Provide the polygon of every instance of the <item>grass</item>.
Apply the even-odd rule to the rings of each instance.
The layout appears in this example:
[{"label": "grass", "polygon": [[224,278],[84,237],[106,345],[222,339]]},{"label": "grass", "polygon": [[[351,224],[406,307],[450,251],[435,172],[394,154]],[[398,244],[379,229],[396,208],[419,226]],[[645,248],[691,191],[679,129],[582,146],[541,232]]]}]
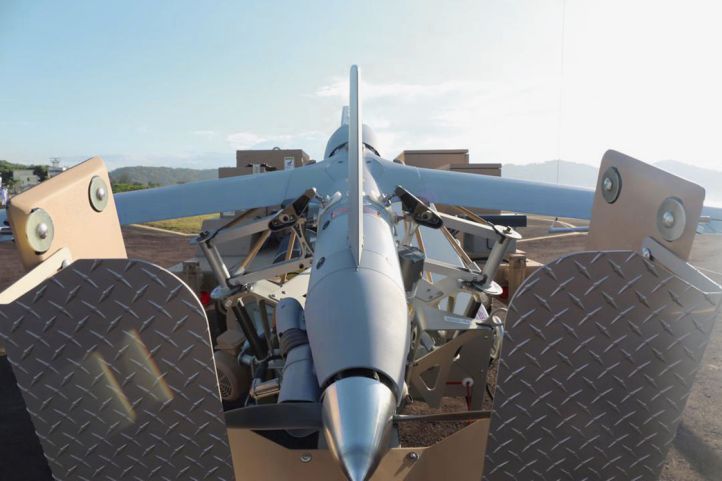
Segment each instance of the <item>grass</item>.
[{"label": "grass", "polygon": [[218,218],[220,214],[208,214],[197,216],[152,222],[145,224],[149,226],[182,233],[197,234],[201,231],[201,225],[204,220]]}]

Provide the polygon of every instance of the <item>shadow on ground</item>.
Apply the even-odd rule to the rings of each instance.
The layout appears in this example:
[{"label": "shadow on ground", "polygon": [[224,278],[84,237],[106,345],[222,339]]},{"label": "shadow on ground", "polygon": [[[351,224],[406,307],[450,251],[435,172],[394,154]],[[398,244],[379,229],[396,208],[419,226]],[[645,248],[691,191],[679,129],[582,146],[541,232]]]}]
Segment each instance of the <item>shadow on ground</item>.
[{"label": "shadow on ground", "polygon": [[24,401],[18,388],[11,366],[5,356],[0,356],[0,427],[0,468],[0,480],[7,481],[52,481],[52,476],[30,418],[25,408]]},{"label": "shadow on ground", "polygon": [[679,424],[674,443],[675,448],[681,453],[695,470],[706,479],[710,481],[717,481],[722,479],[722,454],[709,446],[684,423],[684,421]]}]

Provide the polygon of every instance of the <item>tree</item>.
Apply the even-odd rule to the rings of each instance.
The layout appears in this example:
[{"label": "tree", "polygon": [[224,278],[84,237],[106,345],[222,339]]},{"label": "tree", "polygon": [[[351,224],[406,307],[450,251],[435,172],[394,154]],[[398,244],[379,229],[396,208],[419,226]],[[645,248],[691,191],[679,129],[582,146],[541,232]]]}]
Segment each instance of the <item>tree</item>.
[{"label": "tree", "polygon": [[12,177],[3,177],[3,185],[8,188],[9,193],[10,192],[15,193],[15,189],[17,185],[17,180]]},{"label": "tree", "polygon": [[41,182],[46,180],[48,177],[48,167],[44,165],[39,165],[37,166],[33,166],[33,174],[37,176]]}]

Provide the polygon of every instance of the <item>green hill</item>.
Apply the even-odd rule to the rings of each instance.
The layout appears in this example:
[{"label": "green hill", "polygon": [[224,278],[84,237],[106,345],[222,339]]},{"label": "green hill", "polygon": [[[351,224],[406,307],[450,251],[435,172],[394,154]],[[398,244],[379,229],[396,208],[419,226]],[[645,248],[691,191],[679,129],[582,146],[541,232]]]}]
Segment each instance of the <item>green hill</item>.
[{"label": "green hill", "polygon": [[45,165],[27,165],[12,163],[5,160],[0,160],[0,176],[3,180],[3,183],[12,185],[13,173],[14,170],[21,170],[26,169],[33,170],[33,173],[39,177],[41,181],[46,179],[48,175],[48,167]]},{"label": "green hill", "polygon": [[141,166],[134,166],[117,168],[109,173],[112,182],[123,184],[135,184],[161,186],[193,182],[203,180],[215,179],[219,176],[217,169],[205,169],[201,170],[186,168],[152,167]]}]

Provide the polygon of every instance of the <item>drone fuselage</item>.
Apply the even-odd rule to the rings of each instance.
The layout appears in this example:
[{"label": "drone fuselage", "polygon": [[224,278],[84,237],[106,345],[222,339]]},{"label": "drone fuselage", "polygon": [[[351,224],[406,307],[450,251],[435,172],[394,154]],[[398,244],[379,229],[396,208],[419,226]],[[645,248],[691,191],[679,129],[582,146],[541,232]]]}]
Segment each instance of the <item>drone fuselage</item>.
[{"label": "drone fuselage", "polygon": [[[373,178],[364,170],[360,263],[356,265],[349,242],[351,204],[349,195],[345,192],[330,202],[319,217],[313,267],[306,302],[306,325],[319,384],[324,388],[324,425],[328,441],[351,479],[356,479],[356,473],[378,463],[389,445],[383,441],[391,426],[391,418],[403,390],[405,366],[410,342],[410,332],[405,291],[400,269],[394,233],[394,213],[386,209],[380,201],[380,194]],[[349,460],[351,452],[364,453]],[[349,397],[357,400],[352,405],[347,401]],[[346,157],[342,151],[337,157]],[[359,411],[358,404],[366,407]],[[342,181],[339,191],[344,188]]]}]

